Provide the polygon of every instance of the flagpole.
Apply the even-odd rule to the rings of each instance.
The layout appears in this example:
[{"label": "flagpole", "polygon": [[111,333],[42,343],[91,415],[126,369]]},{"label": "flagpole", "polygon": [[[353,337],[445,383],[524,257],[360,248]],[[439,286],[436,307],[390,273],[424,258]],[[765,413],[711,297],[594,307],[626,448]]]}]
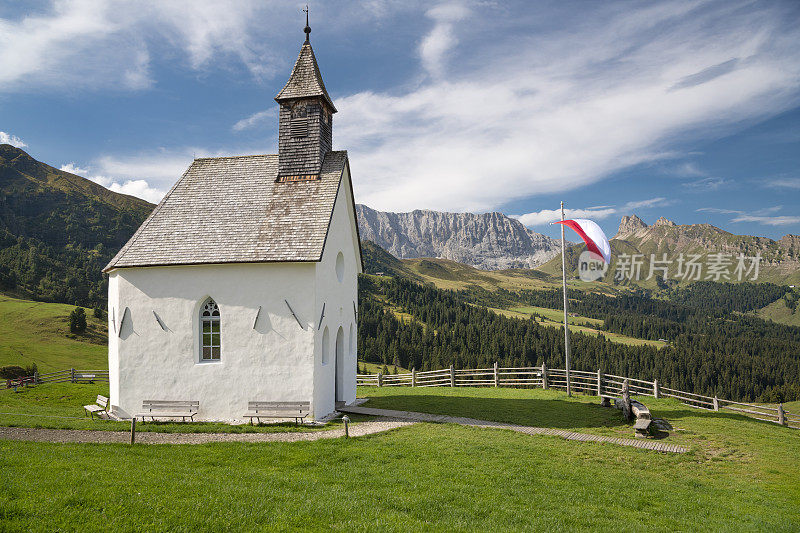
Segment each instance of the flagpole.
[{"label": "flagpole", "polygon": [[[568,322],[568,302],[566,276],[565,253],[565,231],[564,224],[561,224],[562,265],[563,298],[564,300],[564,321],[566,369],[566,384],[568,396],[571,396],[570,369],[570,348]],[[565,220],[564,204],[561,200],[561,221]]]}]

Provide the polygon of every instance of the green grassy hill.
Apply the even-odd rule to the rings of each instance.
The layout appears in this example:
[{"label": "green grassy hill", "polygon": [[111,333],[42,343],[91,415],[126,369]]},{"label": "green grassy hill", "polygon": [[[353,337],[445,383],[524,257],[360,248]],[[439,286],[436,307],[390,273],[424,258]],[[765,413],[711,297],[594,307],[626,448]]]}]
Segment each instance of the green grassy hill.
[{"label": "green grassy hill", "polygon": [[35,160],[21,149],[3,143],[0,147],[0,288],[3,292],[40,300],[78,304],[90,307],[99,306],[106,300],[107,286],[101,270],[130,237],[155,206],[132,196],[115,193],[89,180],[60,170]]},{"label": "green grassy hill", "polygon": [[90,309],[86,309],[87,321],[87,330],[85,334],[77,335],[69,333],[68,316],[75,307],[62,304],[45,303],[18,299],[0,295],[0,366],[16,365],[24,368],[36,364],[40,373],[44,373],[71,368],[94,370],[106,369],[108,365],[107,352],[106,321],[96,319]]}]

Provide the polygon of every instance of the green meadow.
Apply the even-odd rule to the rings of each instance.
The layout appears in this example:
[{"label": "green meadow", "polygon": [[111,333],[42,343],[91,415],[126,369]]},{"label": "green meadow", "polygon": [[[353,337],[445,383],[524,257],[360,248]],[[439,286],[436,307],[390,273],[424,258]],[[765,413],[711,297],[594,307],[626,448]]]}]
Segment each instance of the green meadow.
[{"label": "green meadow", "polygon": [[[314,530],[483,530],[690,531],[797,531],[800,527],[800,432],[734,414],[693,409],[672,400],[644,398],[654,417],[664,417],[673,427],[664,441],[688,447],[687,454],[666,454],[605,443],[567,441],[560,438],[446,424],[419,424],[355,439],[325,439],[312,442],[222,443],[195,445],[54,444],[0,440],[0,531],[58,530],[105,531],[159,530],[199,531],[287,529]],[[596,397],[540,389],[360,387],[358,396],[369,398],[367,406],[444,414],[628,438],[634,433],[618,410],[600,407]],[[89,313],[90,327],[85,337],[69,335],[66,320],[71,307],[1,297],[0,346],[2,364],[37,365],[43,371],[74,367],[105,367],[104,325]],[[108,392],[108,385],[64,383],[0,391],[0,426],[128,431],[129,423],[87,419],[81,406]],[[164,422],[137,424],[137,431],[180,432],[295,432],[294,423],[259,426]],[[321,428],[304,427],[299,431],[322,431],[342,426],[336,421]],[[785,408],[800,412],[796,401]],[[350,416],[357,423],[370,417]]]},{"label": "green meadow", "polygon": [[14,365],[28,367],[35,363],[40,373],[44,373],[72,368],[91,370],[107,369],[108,365],[106,327],[105,319],[100,320],[95,318],[91,309],[85,309],[87,320],[87,330],[85,334],[75,335],[69,332],[69,314],[76,307],[68,305],[30,301],[0,295],[0,366]]},{"label": "green meadow", "polygon": [[[420,424],[366,437],[291,443],[176,445],[60,444],[0,441],[0,530],[63,529],[89,531],[169,530],[196,531],[287,529],[381,530],[501,530],[676,531],[796,531],[800,525],[800,432],[734,415],[693,410],[673,401],[648,399],[653,415],[666,418],[675,427],[666,440],[689,446],[687,454],[666,454],[609,444],[567,441],[554,437],[524,435],[505,430],[469,428],[450,424]],[[547,391],[514,389],[459,389],[361,388],[358,395],[370,397],[369,406],[414,410],[630,436],[633,431],[616,410],[598,407],[596,398]]]}]

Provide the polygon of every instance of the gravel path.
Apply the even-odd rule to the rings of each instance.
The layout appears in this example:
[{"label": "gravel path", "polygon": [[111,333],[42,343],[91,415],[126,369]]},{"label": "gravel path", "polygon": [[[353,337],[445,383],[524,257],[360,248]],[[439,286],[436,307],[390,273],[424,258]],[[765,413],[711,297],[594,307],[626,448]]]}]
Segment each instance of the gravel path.
[{"label": "gravel path", "polygon": [[[339,438],[344,436],[344,429],[339,429],[308,432],[253,433],[172,433],[136,432],[136,443],[149,444],[200,444],[216,442],[292,442]],[[0,439],[22,441],[66,443],[130,443],[130,432],[124,432],[93,430],[70,430],[12,427],[0,427]],[[350,425],[350,437],[358,437],[390,430],[414,424],[416,422],[382,417],[379,419]]]},{"label": "gravel path", "polygon": [[574,432],[560,429],[523,426],[519,425],[461,417],[375,408],[353,406],[339,408],[341,412],[357,414],[388,417],[417,422],[452,423],[469,426],[485,428],[506,429],[530,435],[544,435],[561,437],[568,440],[602,442],[662,452],[675,453],[685,453],[689,450],[679,445],[664,443],[646,439],[628,439]]}]

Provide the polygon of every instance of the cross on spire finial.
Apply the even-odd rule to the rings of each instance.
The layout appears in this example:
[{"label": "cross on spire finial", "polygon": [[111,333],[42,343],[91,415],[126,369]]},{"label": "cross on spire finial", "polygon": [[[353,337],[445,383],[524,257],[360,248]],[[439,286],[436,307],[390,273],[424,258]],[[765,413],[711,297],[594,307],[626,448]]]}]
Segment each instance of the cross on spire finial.
[{"label": "cross on spire finial", "polygon": [[306,33],[305,43],[310,43],[310,37],[311,29],[309,25],[309,9],[307,4],[306,7],[302,10],[305,12],[306,16],[306,25],[304,29],[305,35]]}]

